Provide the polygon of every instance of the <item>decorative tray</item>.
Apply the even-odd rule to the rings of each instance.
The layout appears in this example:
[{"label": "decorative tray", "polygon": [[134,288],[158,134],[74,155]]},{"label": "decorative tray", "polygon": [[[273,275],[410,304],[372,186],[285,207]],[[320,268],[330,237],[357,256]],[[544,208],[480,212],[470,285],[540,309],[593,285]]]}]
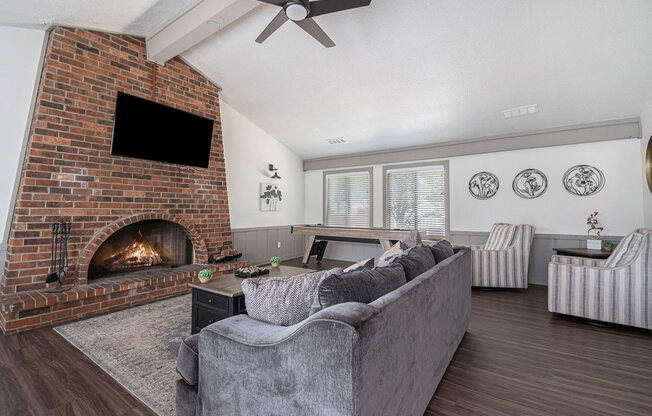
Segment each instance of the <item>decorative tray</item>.
[{"label": "decorative tray", "polygon": [[265,275],[270,273],[270,269],[253,266],[248,266],[250,267],[240,268],[235,270],[234,275],[238,277],[247,278],[255,277]]}]

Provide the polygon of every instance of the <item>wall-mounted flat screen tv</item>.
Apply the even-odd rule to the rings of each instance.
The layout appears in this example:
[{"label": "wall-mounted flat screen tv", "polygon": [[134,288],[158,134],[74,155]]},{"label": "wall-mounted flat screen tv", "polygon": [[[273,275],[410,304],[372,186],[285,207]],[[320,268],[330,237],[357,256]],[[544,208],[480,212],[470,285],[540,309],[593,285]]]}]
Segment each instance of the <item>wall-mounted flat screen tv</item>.
[{"label": "wall-mounted flat screen tv", "polygon": [[210,119],[154,102],[124,93],[118,91],[114,121],[111,154],[123,156],[204,168],[208,167],[210,158],[212,137],[214,121]]}]

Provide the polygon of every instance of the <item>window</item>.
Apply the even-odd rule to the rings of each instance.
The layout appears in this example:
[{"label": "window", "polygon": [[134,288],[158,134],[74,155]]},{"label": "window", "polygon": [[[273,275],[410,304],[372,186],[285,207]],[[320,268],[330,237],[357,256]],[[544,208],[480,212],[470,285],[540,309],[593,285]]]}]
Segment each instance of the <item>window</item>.
[{"label": "window", "polygon": [[448,236],[449,227],[448,208],[448,162],[432,162],[427,164],[409,165],[397,165],[384,167],[385,199],[385,226],[391,229],[415,229],[421,231],[426,231],[430,235],[444,238]]},{"label": "window", "polygon": [[325,225],[344,227],[370,227],[372,222],[372,170],[371,168],[362,170],[325,172],[324,177]]}]

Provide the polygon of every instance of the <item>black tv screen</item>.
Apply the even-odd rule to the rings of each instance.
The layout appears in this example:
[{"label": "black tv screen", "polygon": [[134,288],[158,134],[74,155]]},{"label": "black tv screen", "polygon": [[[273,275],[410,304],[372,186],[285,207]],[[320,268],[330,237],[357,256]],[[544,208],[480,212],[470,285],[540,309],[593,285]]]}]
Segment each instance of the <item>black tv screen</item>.
[{"label": "black tv screen", "polygon": [[206,168],[209,164],[214,121],[210,119],[154,102],[124,93],[118,91],[114,121],[111,154],[142,159]]}]

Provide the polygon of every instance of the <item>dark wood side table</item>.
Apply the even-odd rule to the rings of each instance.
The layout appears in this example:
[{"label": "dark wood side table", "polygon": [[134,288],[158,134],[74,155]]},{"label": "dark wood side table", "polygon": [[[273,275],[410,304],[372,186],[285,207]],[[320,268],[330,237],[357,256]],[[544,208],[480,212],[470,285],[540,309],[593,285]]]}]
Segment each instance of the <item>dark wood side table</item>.
[{"label": "dark wood side table", "polygon": [[[199,332],[202,328],[220,320],[242,313],[246,313],[245,298],[241,288],[241,284],[244,278],[236,277],[233,273],[215,278],[208,283],[204,284],[200,283],[192,283],[189,285],[192,289],[192,316],[191,333],[194,334]],[[277,268],[270,267],[270,274],[260,277],[279,277],[292,276],[300,274],[309,273],[313,271],[302,268],[281,265]]]},{"label": "dark wood side table", "polygon": [[559,255],[590,258],[595,259],[606,259],[610,256],[612,252],[603,250],[599,250],[583,248],[553,248],[554,251]]}]

